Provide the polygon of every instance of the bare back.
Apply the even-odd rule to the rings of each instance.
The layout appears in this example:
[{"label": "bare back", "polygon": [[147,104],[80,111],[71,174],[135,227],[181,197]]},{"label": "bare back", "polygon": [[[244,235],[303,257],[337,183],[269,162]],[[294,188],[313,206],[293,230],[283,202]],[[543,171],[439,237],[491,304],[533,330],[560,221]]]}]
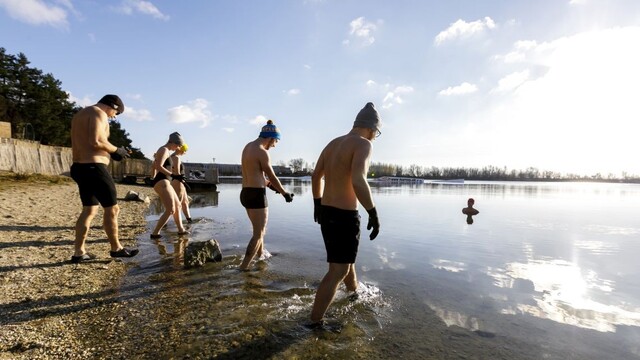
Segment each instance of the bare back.
[{"label": "bare back", "polygon": [[267,168],[271,169],[270,160],[267,150],[261,146],[260,138],[247,144],[243,150],[241,158],[242,176],[242,186],[244,187],[265,188],[265,171],[268,172]]},{"label": "bare back", "polygon": [[[356,210],[358,201],[367,209],[373,207],[373,202],[369,186],[366,180],[366,175],[368,168],[368,163],[372,147],[370,141],[356,134],[350,133],[333,140],[326,146],[319,158],[313,175],[314,198],[322,197],[322,204],[346,210]],[[324,188],[320,189],[322,176],[324,176]]]},{"label": "bare back", "polygon": [[76,113],[72,119],[71,126],[72,157],[74,163],[96,163],[109,164],[110,158],[109,153],[106,148],[101,144],[108,143],[109,131],[108,115],[96,106],[89,106]]}]

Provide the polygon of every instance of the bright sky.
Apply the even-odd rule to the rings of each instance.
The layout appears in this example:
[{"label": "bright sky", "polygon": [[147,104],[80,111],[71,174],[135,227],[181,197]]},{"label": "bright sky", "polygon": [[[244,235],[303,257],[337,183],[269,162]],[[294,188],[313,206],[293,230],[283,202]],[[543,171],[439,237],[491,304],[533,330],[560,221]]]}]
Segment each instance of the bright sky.
[{"label": "bright sky", "polygon": [[174,130],[182,133],[190,147],[185,162],[239,163],[242,146],[256,138],[266,119],[272,119],[282,132],[282,141],[270,152],[273,164],[299,157],[313,164],[326,142],[349,131],[358,111],[369,101],[375,102],[383,121],[382,136],[375,141],[372,161],[408,165],[448,167],[480,167],[491,165],[521,170],[531,166],[544,170],[585,174],[640,174],[637,139],[640,133],[640,0],[512,0],[508,1],[362,0],[253,0],[231,1],[118,0],[101,2],[84,0],[0,0],[0,44],[10,54],[24,53],[34,66],[54,75],[78,105],[91,105],[107,92],[121,95],[127,111],[118,118],[136,145],[150,158]]}]

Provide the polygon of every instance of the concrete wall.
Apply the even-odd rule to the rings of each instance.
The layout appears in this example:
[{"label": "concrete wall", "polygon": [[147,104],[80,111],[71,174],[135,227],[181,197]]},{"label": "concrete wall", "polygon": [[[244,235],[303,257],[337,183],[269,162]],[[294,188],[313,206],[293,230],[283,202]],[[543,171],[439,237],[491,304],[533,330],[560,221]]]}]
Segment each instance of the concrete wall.
[{"label": "concrete wall", "polygon": [[72,160],[72,154],[70,148],[41,145],[39,142],[24,140],[0,138],[0,170],[11,171],[17,173],[36,173],[50,175],[57,175],[68,174]]},{"label": "concrete wall", "polygon": [[[4,138],[0,138],[0,170],[24,174],[35,173],[49,175],[69,175],[70,167],[72,163],[72,148],[41,145],[38,141],[34,141]],[[125,159],[121,161],[111,161],[108,168],[115,181],[120,181],[127,176],[146,177],[151,176],[151,161],[147,159]],[[185,163],[185,170],[199,170],[204,172],[206,176],[204,182],[218,184],[218,170],[213,168],[213,164]]]},{"label": "concrete wall", "polygon": [[[42,145],[36,141],[2,138],[0,138],[0,170],[9,171],[16,173],[28,174],[35,173],[49,175],[68,175],[72,161],[72,153],[71,148]],[[129,175],[146,176],[150,176],[151,170],[151,161],[147,160],[126,159],[120,162],[112,161],[108,167],[110,172],[115,179],[119,181],[125,176]]]}]

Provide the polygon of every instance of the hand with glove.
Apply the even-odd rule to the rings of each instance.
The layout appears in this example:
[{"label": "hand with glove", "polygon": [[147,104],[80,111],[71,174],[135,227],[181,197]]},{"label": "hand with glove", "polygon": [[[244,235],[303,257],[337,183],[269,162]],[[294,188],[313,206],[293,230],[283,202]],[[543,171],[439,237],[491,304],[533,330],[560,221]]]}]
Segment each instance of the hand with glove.
[{"label": "hand with glove", "polygon": [[294,194],[292,193],[286,193],[286,191],[283,195],[287,203],[289,203],[293,201],[293,198]]},{"label": "hand with glove", "polygon": [[319,224],[321,224],[322,213],[321,200],[323,199],[319,198],[315,198],[313,199],[314,203],[314,221]]},{"label": "hand with glove", "polygon": [[379,220],[377,215],[377,211],[375,207],[371,209],[367,210],[369,217],[367,226],[367,230],[369,230],[373,229],[373,230],[370,235],[370,240],[374,240],[377,236],[379,232],[380,225]]},{"label": "hand with glove", "polygon": [[128,149],[124,147],[118,147],[115,152],[110,153],[111,160],[112,159],[116,161],[120,161],[124,158],[129,158],[130,154]]}]

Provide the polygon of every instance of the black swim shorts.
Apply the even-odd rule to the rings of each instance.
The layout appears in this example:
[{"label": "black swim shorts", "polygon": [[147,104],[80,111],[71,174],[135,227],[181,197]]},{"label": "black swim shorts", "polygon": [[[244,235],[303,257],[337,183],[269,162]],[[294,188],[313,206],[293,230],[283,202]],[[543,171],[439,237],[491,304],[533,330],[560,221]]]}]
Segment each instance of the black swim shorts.
[{"label": "black swim shorts", "polygon": [[329,206],[322,205],[322,218],[321,229],[327,254],[327,262],[331,263],[354,264],[356,259],[360,236],[360,217],[357,210],[345,210]]},{"label": "black swim shorts", "polygon": [[70,169],[70,174],[72,178],[78,185],[81,201],[84,206],[94,206],[99,204],[106,208],[111,207],[117,204],[117,194],[114,181],[105,164],[97,163],[73,163]]},{"label": "black swim shorts", "polygon": [[245,208],[250,209],[262,209],[268,206],[266,194],[266,189],[264,188],[243,187],[240,194],[240,199],[241,203]]}]

